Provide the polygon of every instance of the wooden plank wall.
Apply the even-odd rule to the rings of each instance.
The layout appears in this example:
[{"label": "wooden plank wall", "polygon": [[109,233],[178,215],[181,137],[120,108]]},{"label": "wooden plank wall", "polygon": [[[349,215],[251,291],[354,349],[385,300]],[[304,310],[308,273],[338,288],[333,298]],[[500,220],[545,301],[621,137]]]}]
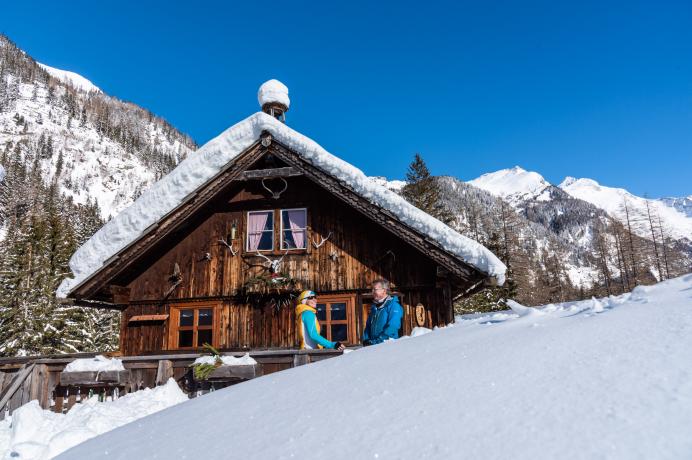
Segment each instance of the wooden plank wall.
[{"label": "wooden plank wall", "polygon": [[[300,281],[296,289],[309,288],[323,295],[340,292],[366,292],[372,280],[383,277],[389,279],[397,290],[406,294],[401,303],[414,307],[420,301],[430,313],[427,327],[451,323],[451,299],[436,283],[436,266],[426,256],[304,178],[289,178],[289,187],[279,200],[268,199],[257,181],[238,183],[208,207],[206,214],[196,217],[164,246],[160,246],[140,265],[140,272],[126,274],[116,283],[130,288],[132,305],[124,312],[120,351],[127,355],[167,350],[166,322],[128,325],[127,320],[135,315],[168,313],[167,303],[200,299],[221,299],[225,302],[222,311],[220,346],[224,349],[288,348],[296,345],[293,308],[275,309],[270,307],[264,308],[244,303],[241,288],[248,279],[264,272],[261,258],[244,252],[247,211],[252,210],[304,207],[308,208],[308,249],[286,255],[281,269]],[[175,264],[180,268],[182,281],[169,297],[164,299]],[[237,225],[237,238],[232,241],[236,256],[218,239],[229,240],[233,223]],[[408,333],[414,325],[410,307],[406,312],[404,331]],[[328,236],[326,242],[317,249],[312,243]],[[276,249],[270,257],[277,258],[284,254]],[[361,311],[357,304],[356,315]],[[280,225],[278,218],[275,227]]]},{"label": "wooden plank wall", "polygon": [[[292,277],[304,282],[302,287],[324,292],[366,289],[373,279],[383,277],[391,280],[398,288],[435,287],[436,266],[424,255],[302,177],[289,178],[289,188],[279,200],[267,199],[257,181],[243,183],[207,209],[207,213],[188,223],[188,228],[170,239],[166,248],[161,247],[148,259],[139,264],[142,272],[130,274],[114,283],[131,287],[131,301],[160,300],[171,285],[167,281],[177,263],[181,270],[182,282],[169,298],[174,299],[235,296],[248,279],[264,271],[261,267],[263,259],[253,254],[242,251],[245,241],[246,211],[253,210],[304,207],[308,209],[308,241],[331,235],[319,249],[310,244],[307,249],[286,255],[282,268]],[[232,247],[241,252],[235,256],[218,239],[227,239],[233,222],[237,222],[238,231]],[[275,248],[273,259],[284,255],[281,250]]]}]

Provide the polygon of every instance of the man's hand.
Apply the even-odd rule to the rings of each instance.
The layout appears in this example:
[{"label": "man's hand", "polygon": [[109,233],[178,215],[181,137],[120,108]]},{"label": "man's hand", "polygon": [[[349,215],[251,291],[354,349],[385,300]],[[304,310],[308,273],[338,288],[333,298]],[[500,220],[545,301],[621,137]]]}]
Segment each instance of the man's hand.
[{"label": "man's hand", "polygon": [[334,349],[338,351],[342,351],[345,350],[346,347],[340,342],[336,342],[334,348]]}]

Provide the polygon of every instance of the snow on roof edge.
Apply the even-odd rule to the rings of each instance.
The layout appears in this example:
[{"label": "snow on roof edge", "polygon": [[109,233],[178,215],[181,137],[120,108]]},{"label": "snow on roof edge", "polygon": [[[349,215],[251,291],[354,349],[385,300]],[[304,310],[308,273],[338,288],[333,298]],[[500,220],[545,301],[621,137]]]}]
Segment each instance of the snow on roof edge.
[{"label": "snow on roof edge", "polygon": [[493,253],[479,243],[459,234],[443,223],[410,204],[402,197],[371,180],[359,169],[324,150],[319,144],[264,113],[258,112],[232,126],[189,156],[167,175],[153,185],[134,202],[102,227],[74,253],[69,262],[74,278],[64,278],[56,292],[57,297],[64,298],[75,288],[97,273],[109,259],[143,235],[149,227],[182,203],[186,196],[202,186],[217,174],[221,169],[258,139],[263,131],[269,131],[276,140],[304,157],[317,167],[346,183],[356,192],[373,203],[391,211],[403,222],[441,244],[444,249],[485,273],[496,278],[500,285],[504,283],[506,267]]}]

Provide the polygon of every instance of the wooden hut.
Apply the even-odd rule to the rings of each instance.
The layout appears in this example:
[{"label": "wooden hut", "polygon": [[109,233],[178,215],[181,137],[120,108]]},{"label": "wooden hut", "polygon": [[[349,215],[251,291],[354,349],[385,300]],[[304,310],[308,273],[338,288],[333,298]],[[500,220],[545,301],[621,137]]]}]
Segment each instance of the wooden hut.
[{"label": "wooden hut", "polygon": [[293,299],[301,289],[314,289],[319,295],[319,317],[325,337],[352,345],[358,344],[367,315],[370,298],[370,283],[377,278],[389,279],[405,310],[402,334],[417,326],[433,327],[453,322],[453,300],[503,280],[504,266],[483,246],[462,236],[367,178],[357,169],[325,151],[313,141],[289,128],[283,121],[289,106],[287,91],[279,82],[270,81],[259,90],[262,110],[224,132],[189,157],[100,230],[75,253],[70,264],[75,277],[64,280],[57,293],[67,301],[87,306],[122,310],[120,349],[125,356],[170,350],[196,350],[206,342],[224,350],[293,348],[297,345]]}]

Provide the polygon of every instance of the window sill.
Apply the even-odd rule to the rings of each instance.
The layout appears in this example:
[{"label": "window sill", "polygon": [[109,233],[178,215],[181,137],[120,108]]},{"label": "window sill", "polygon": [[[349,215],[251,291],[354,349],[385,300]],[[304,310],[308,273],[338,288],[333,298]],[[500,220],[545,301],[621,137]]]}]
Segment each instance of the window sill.
[{"label": "window sill", "polygon": [[[291,255],[307,255],[307,248],[303,249],[299,249],[283,250],[276,250],[258,251],[262,256],[273,257],[280,257],[286,254]],[[240,256],[244,258],[261,257],[256,251],[252,252],[248,251],[244,251]]]}]

